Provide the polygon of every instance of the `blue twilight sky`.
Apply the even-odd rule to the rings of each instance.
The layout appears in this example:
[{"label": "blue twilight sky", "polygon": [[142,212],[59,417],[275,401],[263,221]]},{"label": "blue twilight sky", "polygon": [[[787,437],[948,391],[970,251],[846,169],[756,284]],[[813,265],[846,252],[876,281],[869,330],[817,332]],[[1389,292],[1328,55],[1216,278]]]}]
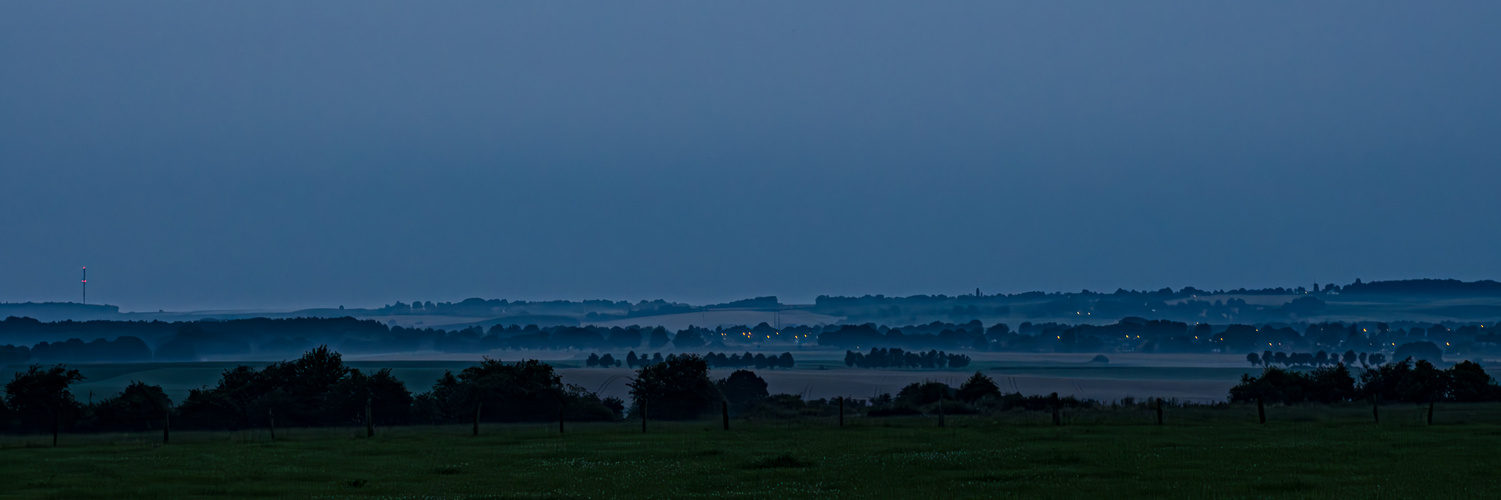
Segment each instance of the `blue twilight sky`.
[{"label": "blue twilight sky", "polygon": [[0,301],[77,300],[79,266],[90,267],[90,299],[134,310],[378,305],[398,300],[644,298],[705,302],[772,294],[797,302],[822,294],[906,294],[1134,288],[1276,286],[1412,277],[1501,278],[1501,58],[1501,2],[845,2],[0,2]]}]

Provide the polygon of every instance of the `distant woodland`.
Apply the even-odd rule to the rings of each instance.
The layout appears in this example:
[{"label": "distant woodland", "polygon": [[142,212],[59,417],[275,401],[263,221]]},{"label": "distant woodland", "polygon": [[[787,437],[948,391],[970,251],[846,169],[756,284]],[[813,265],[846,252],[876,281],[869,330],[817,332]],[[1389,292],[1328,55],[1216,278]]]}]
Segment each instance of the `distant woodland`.
[{"label": "distant woodland", "polygon": [[660,327],[499,326],[453,330],[407,328],[351,318],[208,320],[185,322],[73,321],[49,322],[13,317],[0,321],[0,338],[52,338],[29,345],[0,344],[0,364],[122,362],[280,359],[324,344],[352,354],[437,352],[442,353],[484,353],[501,351],[568,350],[599,352],[645,349],[685,352],[787,350],[829,348],[861,351],[876,348],[960,353],[968,351],[1104,353],[1122,352],[1221,353],[1305,352],[1356,353],[1395,353],[1405,350],[1426,353],[1421,358],[1463,357],[1501,352],[1501,324],[1349,323],[1222,325],[1128,318],[1106,325],[1025,322],[1013,328],[1005,323],[986,324],[978,320],[960,324],[939,322],[893,327],[875,324],[773,327],[766,325],[706,328],[694,327],[673,331]]},{"label": "distant woodland", "polygon": [[[819,297],[814,305],[788,306],[769,296],[700,307],[659,301],[519,301],[470,299],[455,303],[400,302],[377,309],[310,310],[302,317],[224,317],[163,320],[136,313],[120,313],[112,306],[65,304],[1,304],[0,365],[65,362],[69,363],[283,359],[323,344],[348,354],[414,353],[479,353],[535,350],[708,352],[826,348],[867,352],[871,349],[900,349],[906,352],[940,351],[957,354],[988,351],[1098,353],[1130,352],[1259,354],[1272,353],[1265,363],[1280,362],[1274,354],[1343,357],[1346,353],[1386,355],[1417,348],[1427,358],[1456,358],[1501,353],[1501,284],[1493,281],[1418,280],[1363,283],[1270,289],[1201,290],[1190,287],[1176,290],[1017,294],[889,297]],[[709,320],[714,311],[737,311],[775,319],[755,324],[682,327],[643,326],[665,317]],[[37,312],[44,316],[74,310],[118,319],[47,321],[12,313]],[[398,318],[459,318],[459,324],[428,326]],[[806,325],[781,319],[785,317],[826,318],[832,321]]]},{"label": "distant woodland", "polygon": [[988,294],[979,289],[959,295],[867,296],[854,297],[820,296],[811,304],[784,304],[774,295],[710,305],[695,305],[662,301],[582,300],[529,301],[471,298],[456,302],[418,300],[398,302],[376,308],[326,308],[279,312],[121,312],[115,306],[66,303],[0,303],[0,317],[30,317],[43,321],[86,320],[155,321],[173,322],[203,320],[322,318],[354,317],[410,326],[429,326],[448,330],[499,325],[578,326],[607,324],[613,326],[666,324],[663,319],[701,314],[707,318],[694,324],[713,327],[727,322],[711,320],[715,312],[750,311],[785,314],[786,321],[766,320],[775,326],[794,324],[844,324],[917,325],[935,322],[1036,323],[1108,324],[1129,317],[1222,325],[1233,324],[1426,321],[1432,323],[1494,322],[1501,318],[1501,282],[1423,279],[1418,280],[1362,282],[1254,289],[1169,289]]}]

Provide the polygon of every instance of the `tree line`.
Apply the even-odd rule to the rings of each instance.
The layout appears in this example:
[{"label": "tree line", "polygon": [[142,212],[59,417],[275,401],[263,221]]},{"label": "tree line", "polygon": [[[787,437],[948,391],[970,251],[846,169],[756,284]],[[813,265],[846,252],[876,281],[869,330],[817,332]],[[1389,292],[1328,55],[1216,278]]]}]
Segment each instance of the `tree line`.
[{"label": "tree line", "polygon": [[84,378],[77,370],[61,365],[46,367],[36,364],[17,374],[5,387],[5,397],[0,406],[0,429],[24,432],[44,432],[60,426],[64,430],[92,431],[161,429],[170,420],[173,427],[191,429],[239,429],[271,426],[334,426],[362,424],[367,409],[375,425],[466,422],[473,418],[488,422],[555,420],[561,416],[574,421],[618,419],[625,406],[621,399],[603,398],[579,386],[564,384],[551,366],[534,360],[509,363],[487,359],[456,374],[446,371],[427,392],[415,395],[387,369],[367,372],[344,365],[341,354],[321,345],[295,360],[275,363],[260,369],[241,365],[224,371],[216,385],[192,390],[184,401],[175,405],[158,386],[135,382],[118,395],[88,404],[80,403],[68,388]]},{"label": "tree line", "polygon": [[[1241,353],[1267,350],[1301,352],[1366,352],[1398,359],[1411,355],[1437,361],[1442,357],[1501,352],[1501,328],[1482,324],[1377,323],[1249,324],[1210,325],[1129,317],[1107,325],[1023,322],[1014,329],[1006,323],[985,324],[977,320],[960,323],[935,322],[895,327],[874,324],[798,325],[776,328],[763,323],[753,326],[688,327],[674,332],[662,327],[630,327],[506,325],[473,326],[455,330],[401,327],[350,318],[321,318],[206,320],[188,322],[132,321],[39,322],[33,319],[12,317],[0,322],[0,340],[42,339],[31,345],[0,345],[0,364],[183,361],[293,356],[322,344],[349,353],[417,352],[482,353],[511,350],[651,350],[708,351],[811,345],[861,351],[873,348],[898,348],[909,351],[1098,352],[1202,352]],[[1421,348],[1427,351],[1395,354],[1399,350]]]},{"label": "tree line", "polygon": [[970,364],[972,358],[963,354],[949,354],[941,351],[933,350],[922,352],[905,351],[899,348],[886,349],[882,348],[874,348],[868,353],[862,353],[854,351],[846,351],[844,362],[847,367],[874,368],[948,368],[953,369],[964,368]]},{"label": "tree line", "polygon": [[[795,360],[791,352],[785,352],[780,355],[768,355],[760,353],[729,354],[709,352],[702,356],[711,368],[742,368],[753,367],[758,369],[791,368],[795,365]],[[586,367],[610,368],[624,365],[633,369],[657,363],[662,363],[666,360],[660,352],[648,357],[644,354],[639,356],[633,351],[629,351],[623,361],[608,353],[601,355],[592,352],[585,362]]]},{"label": "tree line", "polygon": [[1429,361],[1407,358],[1400,362],[1381,365],[1362,370],[1357,379],[1343,363],[1319,368],[1306,373],[1274,367],[1267,367],[1260,376],[1243,375],[1240,383],[1230,390],[1230,400],[1236,402],[1302,403],[1306,402],[1331,403],[1355,401],[1425,403],[1444,401],[1469,402],[1486,402],[1501,401],[1501,389],[1479,364],[1469,361],[1460,362],[1447,369],[1439,369]]},{"label": "tree line", "polygon": [[1247,361],[1254,366],[1270,366],[1277,364],[1286,367],[1322,367],[1342,364],[1352,366],[1358,364],[1365,367],[1378,366],[1385,363],[1385,356],[1380,353],[1357,353],[1350,349],[1343,356],[1330,354],[1323,351],[1315,353],[1292,353],[1265,351],[1261,354],[1249,353],[1246,357]]}]

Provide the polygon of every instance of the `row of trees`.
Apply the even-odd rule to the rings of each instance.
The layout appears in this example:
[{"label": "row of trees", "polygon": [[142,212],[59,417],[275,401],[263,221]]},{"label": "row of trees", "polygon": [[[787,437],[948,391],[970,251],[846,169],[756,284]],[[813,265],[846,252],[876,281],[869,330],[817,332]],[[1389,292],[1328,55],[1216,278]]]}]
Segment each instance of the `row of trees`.
[{"label": "row of trees", "polygon": [[[711,368],[742,368],[753,367],[759,369],[790,368],[795,365],[795,360],[789,351],[778,355],[769,355],[758,353],[730,354],[710,352],[702,356]],[[645,355],[639,356],[632,350],[626,356],[623,362],[608,353],[601,355],[592,352],[585,362],[586,367],[612,368],[623,365],[633,369],[664,362],[673,355],[665,357],[660,353],[655,353],[649,357]]]},{"label": "row of trees", "polygon": [[1290,367],[1302,366],[1309,367],[1323,367],[1343,364],[1352,366],[1358,364],[1365,367],[1378,366],[1386,362],[1385,354],[1377,353],[1357,353],[1351,350],[1346,352],[1343,356],[1335,355],[1320,351],[1315,354],[1305,353],[1292,353],[1265,351],[1259,355],[1255,353],[1249,353],[1246,357],[1247,361],[1254,366],[1271,366],[1275,364]]},{"label": "row of trees", "polygon": [[[294,356],[319,345],[329,345],[348,353],[435,351],[461,353],[540,349],[621,350],[638,349],[717,350],[756,345],[816,345],[856,350],[879,348],[1029,352],[1252,352],[1262,349],[1384,353],[1410,345],[1432,346],[1436,356],[1501,351],[1501,334],[1483,324],[1371,323],[1314,323],[1295,328],[1285,324],[1234,324],[1219,326],[1129,317],[1107,325],[1023,322],[1014,330],[1004,322],[986,325],[977,320],[961,323],[934,322],[895,328],[876,324],[772,327],[766,324],[710,328],[690,327],[674,332],[661,327],[540,326],[496,325],[487,329],[476,326],[456,330],[407,328],[351,318],[322,318],[207,320],[189,322],[133,321],[40,322],[33,319],[12,317],[0,322],[0,341],[42,340],[32,345],[0,345],[0,364],[171,361]],[[1427,357],[1426,353],[1396,353],[1391,359]]]},{"label": "row of trees", "polygon": [[551,366],[534,360],[509,363],[488,359],[457,374],[446,372],[429,391],[415,396],[387,369],[369,373],[343,365],[342,356],[323,345],[292,361],[274,363],[259,370],[244,365],[225,370],[215,386],[192,390],[184,401],[174,406],[160,387],[134,382],[117,396],[91,404],[80,403],[67,388],[84,379],[79,372],[60,365],[48,368],[35,364],[6,384],[6,397],[0,407],[0,427],[29,432],[53,430],[54,426],[72,430],[133,430],[160,429],[170,417],[174,427],[201,429],[238,429],[271,425],[306,426],[354,425],[362,423],[367,407],[376,425],[468,422],[476,416],[486,422],[552,420],[563,416],[572,420],[607,420],[618,418],[626,407],[621,399],[602,398],[578,386],[563,384]]},{"label": "row of trees", "polygon": [[[275,363],[260,369],[244,366],[225,370],[215,386],[192,390],[187,398],[176,406],[158,386],[134,382],[120,395],[91,404],[78,403],[68,388],[84,378],[79,372],[60,365],[51,368],[34,365],[6,385],[6,397],[0,403],[0,428],[36,433],[59,427],[66,430],[158,430],[170,420],[175,427],[195,429],[238,429],[271,426],[337,426],[362,424],[367,407],[375,425],[434,423],[549,421],[561,418],[577,421],[621,419],[627,410],[624,400],[601,397],[579,386],[564,384],[551,365],[532,360],[510,363],[487,359],[458,373],[445,372],[427,392],[415,395],[387,369],[369,373],[345,366],[339,353],[321,345],[295,360]],[[679,353],[641,366],[631,384],[631,411],[646,411],[656,419],[691,419],[717,409],[721,401],[732,402],[738,411],[748,411],[767,400],[766,382],[751,371],[739,370],[716,382],[708,378],[709,363],[706,357]],[[782,356],[760,357],[764,360],[781,362]]]},{"label": "row of trees", "polygon": [[947,368],[956,369],[968,366],[972,360],[969,356],[962,354],[949,354],[941,351],[931,350],[924,352],[917,352],[905,351],[899,348],[874,348],[868,353],[862,353],[854,351],[846,351],[844,362],[846,366],[865,368]]},{"label": "row of trees", "polygon": [[1308,402],[1331,403],[1361,400],[1420,403],[1441,401],[1476,402],[1501,401],[1501,389],[1479,364],[1467,360],[1442,371],[1427,360],[1405,360],[1363,370],[1357,379],[1343,364],[1320,368],[1307,373],[1269,367],[1258,377],[1243,375],[1241,382],[1230,390],[1231,402],[1250,402],[1259,400],[1276,403],[1295,403]]},{"label": "row of trees", "polygon": [[724,353],[709,352],[704,356],[707,363],[714,368],[742,368],[753,367],[757,369],[792,368],[795,364],[795,359],[789,352],[785,352],[780,355],[766,355],[759,353],[753,355],[749,352],[742,354],[732,354],[728,356]]}]

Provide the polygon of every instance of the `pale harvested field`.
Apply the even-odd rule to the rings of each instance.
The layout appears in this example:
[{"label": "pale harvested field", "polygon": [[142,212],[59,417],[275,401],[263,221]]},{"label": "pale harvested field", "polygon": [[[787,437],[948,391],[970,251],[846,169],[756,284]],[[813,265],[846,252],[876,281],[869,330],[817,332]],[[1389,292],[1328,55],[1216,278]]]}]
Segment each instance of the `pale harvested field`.
[{"label": "pale harvested field", "polygon": [[[717,310],[701,312],[650,316],[608,321],[587,323],[599,326],[610,327],[625,327],[634,325],[645,326],[661,326],[675,331],[685,329],[690,326],[713,328],[720,326],[754,326],[763,322],[776,326],[777,316],[775,312],[751,310]],[[783,325],[797,324],[808,325],[836,324],[843,318],[814,313],[802,310],[787,310],[780,313],[780,320]]]}]

